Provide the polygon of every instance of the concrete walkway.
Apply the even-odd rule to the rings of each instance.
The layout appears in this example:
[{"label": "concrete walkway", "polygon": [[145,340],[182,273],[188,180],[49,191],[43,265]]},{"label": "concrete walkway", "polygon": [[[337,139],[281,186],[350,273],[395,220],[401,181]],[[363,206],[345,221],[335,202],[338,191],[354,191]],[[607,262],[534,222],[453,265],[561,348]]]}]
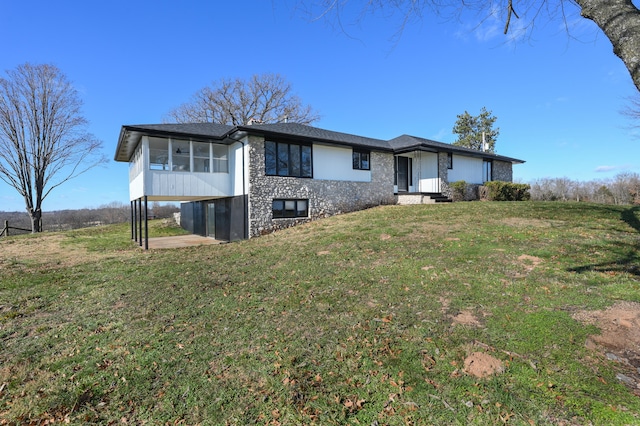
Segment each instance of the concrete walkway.
[{"label": "concrete walkway", "polygon": [[[157,237],[149,238],[149,249],[156,249],[175,248],[205,245],[219,244],[222,242],[213,238],[196,235],[181,235],[183,236],[163,237]],[[144,246],[144,239],[143,244]]]}]

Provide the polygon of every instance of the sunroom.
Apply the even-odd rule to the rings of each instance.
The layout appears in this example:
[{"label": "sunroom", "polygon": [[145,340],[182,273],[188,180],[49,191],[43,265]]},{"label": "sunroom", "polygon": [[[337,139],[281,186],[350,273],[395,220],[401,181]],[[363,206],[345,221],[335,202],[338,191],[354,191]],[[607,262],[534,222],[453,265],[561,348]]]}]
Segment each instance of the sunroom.
[{"label": "sunroom", "polygon": [[[223,216],[227,210],[219,206],[230,205],[239,206],[238,200],[232,201],[235,197],[244,201],[245,181],[243,162],[245,145],[239,141],[228,137],[224,127],[198,126],[196,134],[176,134],[169,131],[173,125],[157,125],[153,126],[123,126],[116,155],[116,161],[129,161],[129,189],[132,208],[132,237],[142,245],[143,234],[148,239],[146,227],[147,202],[155,201],[199,202],[218,206],[217,211],[225,211],[207,219],[211,229],[204,230],[200,233],[216,238],[216,234],[227,235],[223,226],[215,227],[217,221],[221,224],[230,222],[229,218]],[[207,208],[205,214],[213,213],[213,208]],[[244,217],[244,212],[233,212]]]}]

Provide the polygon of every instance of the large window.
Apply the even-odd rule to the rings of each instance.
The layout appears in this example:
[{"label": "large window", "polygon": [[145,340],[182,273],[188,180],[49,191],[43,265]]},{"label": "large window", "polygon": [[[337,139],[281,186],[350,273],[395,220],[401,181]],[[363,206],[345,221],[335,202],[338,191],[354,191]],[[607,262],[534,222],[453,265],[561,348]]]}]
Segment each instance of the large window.
[{"label": "large window", "polygon": [[282,199],[274,199],[272,203],[272,208],[273,218],[304,218],[308,217],[308,200]]},{"label": "large window", "polygon": [[283,142],[265,141],[265,175],[299,177],[312,177],[312,151],[311,146]]},{"label": "large window", "polygon": [[370,170],[370,152],[366,151],[358,150],[354,149],[352,155],[353,169],[364,170]]},{"label": "large window", "polygon": [[153,170],[174,171],[179,172],[216,173],[228,173],[229,169],[228,160],[229,154],[227,145],[216,144],[186,140],[162,138],[158,137],[149,137],[149,168]]}]

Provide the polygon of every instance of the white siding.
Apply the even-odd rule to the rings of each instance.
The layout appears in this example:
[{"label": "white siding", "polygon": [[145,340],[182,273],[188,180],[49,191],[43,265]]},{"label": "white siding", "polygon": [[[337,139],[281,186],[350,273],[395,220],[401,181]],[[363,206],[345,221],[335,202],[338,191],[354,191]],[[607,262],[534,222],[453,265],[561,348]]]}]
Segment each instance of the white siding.
[{"label": "white siding", "polygon": [[130,199],[134,200],[146,196],[153,197],[198,198],[240,195],[243,189],[242,181],[244,168],[242,166],[243,157],[242,155],[243,145],[239,143],[229,147],[229,173],[217,173],[201,172],[197,173],[149,169],[149,138],[145,135],[142,139],[143,161],[142,173],[130,179]]},{"label": "white siding", "polygon": [[[371,182],[371,170],[354,170],[352,160],[352,149],[348,148],[334,147],[315,144],[312,152],[313,160],[313,175],[314,179],[323,180],[333,180],[363,182]],[[370,166],[375,168],[375,165]]]},{"label": "white siding", "polygon": [[139,174],[130,181],[129,185],[130,197],[130,201],[138,199],[144,196],[144,171]]},{"label": "white siding", "polygon": [[243,167],[243,160],[248,159],[249,152],[248,143],[246,146],[239,142],[229,146],[229,175],[231,179],[231,186],[230,191],[233,196],[243,195],[243,191],[248,191],[249,166]]},{"label": "white siding", "polygon": [[438,153],[429,153],[423,152],[419,154],[419,158],[420,170],[418,171],[419,187],[419,192],[429,192],[433,193],[440,192],[440,180],[438,177]]},{"label": "white siding", "polygon": [[231,190],[230,173],[201,173],[175,172],[146,170],[143,174],[145,177],[146,186],[145,195],[151,196],[176,197],[184,197],[229,196],[233,195]]},{"label": "white siding", "polygon": [[464,157],[466,156],[453,155],[453,168],[448,171],[448,182],[454,182],[462,180],[468,183],[477,184],[483,184],[482,171],[483,160],[480,158]]}]

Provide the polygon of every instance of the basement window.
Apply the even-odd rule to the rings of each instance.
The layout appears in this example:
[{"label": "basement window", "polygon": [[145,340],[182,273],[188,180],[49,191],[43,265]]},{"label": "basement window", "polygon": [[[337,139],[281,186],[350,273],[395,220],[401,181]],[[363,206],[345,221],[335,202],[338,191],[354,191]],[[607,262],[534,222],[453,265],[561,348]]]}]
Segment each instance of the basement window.
[{"label": "basement window", "polygon": [[272,203],[272,213],[274,219],[283,218],[308,218],[308,200],[282,199],[274,199]]}]

